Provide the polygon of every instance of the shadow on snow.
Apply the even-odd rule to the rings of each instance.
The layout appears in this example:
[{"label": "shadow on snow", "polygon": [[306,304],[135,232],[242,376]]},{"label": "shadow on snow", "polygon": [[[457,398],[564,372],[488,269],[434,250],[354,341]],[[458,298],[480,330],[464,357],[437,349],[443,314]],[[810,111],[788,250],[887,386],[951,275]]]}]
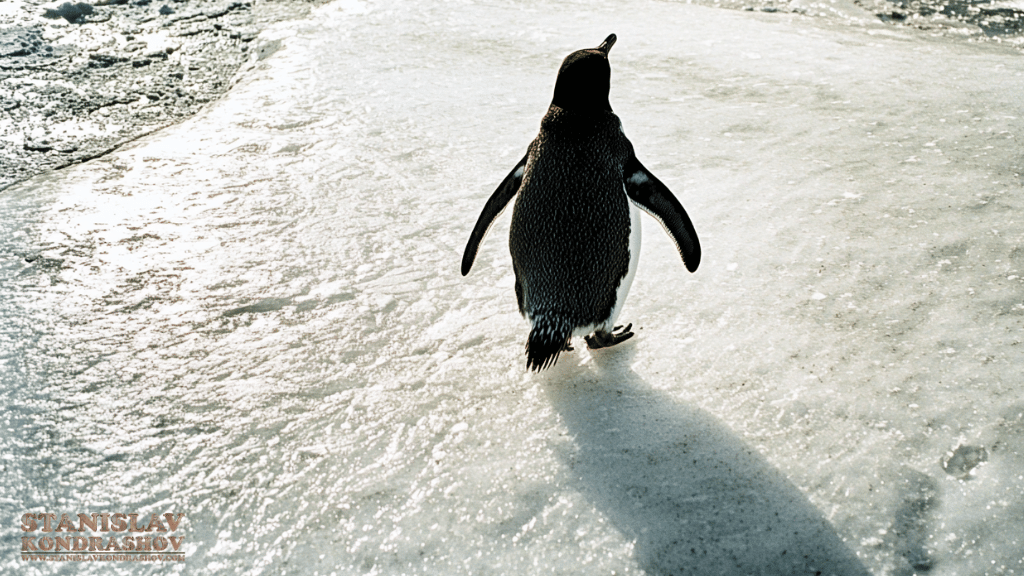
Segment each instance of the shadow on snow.
[{"label": "shadow on snow", "polygon": [[579,476],[583,492],[626,536],[636,539],[635,553],[640,566],[652,575],[860,575],[869,574],[823,516],[788,479],[714,416],[703,410],[680,403],[667,394],[653,389],[629,367],[634,353],[632,344],[600,352],[588,365],[573,365],[569,356],[542,376],[544,389],[576,440],[577,450],[569,464]]}]

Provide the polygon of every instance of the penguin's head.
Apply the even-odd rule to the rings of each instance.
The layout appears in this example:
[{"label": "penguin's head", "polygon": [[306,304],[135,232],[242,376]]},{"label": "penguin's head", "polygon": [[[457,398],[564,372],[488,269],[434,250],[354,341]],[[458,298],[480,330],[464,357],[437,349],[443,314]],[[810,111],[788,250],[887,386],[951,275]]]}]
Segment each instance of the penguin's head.
[{"label": "penguin's head", "polygon": [[616,34],[611,34],[596,48],[576,51],[565,58],[559,70],[551,104],[567,110],[602,111],[612,111],[608,98],[610,87],[610,66],[608,60],[608,52],[616,41]]}]

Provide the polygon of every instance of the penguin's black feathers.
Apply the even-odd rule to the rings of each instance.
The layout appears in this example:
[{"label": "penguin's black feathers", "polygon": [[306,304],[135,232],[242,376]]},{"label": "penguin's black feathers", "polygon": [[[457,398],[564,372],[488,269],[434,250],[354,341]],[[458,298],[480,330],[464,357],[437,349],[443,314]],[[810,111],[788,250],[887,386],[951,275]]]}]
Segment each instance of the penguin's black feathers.
[{"label": "penguin's black feathers", "polygon": [[572,331],[572,326],[563,315],[538,313],[533,315],[533,327],[528,337],[526,349],[527,361],[527,368],[536,371],[544,369],[555,363],[560,352],[568,347],[568,341]]},{"label": "penguin's black feathers", "polygon": [[666,186],[644,167],[636,157],[632,156],[624,167],[624,182],[627,195],[633,203],[660,222],[675,244],[689,272],[695,272],[701,260],[701,248],[693,224],[681,204]]},{"label": "penguin's black feathers", "polygon": [[528,153],[505,178],[488,200],[478,219],[464,253],[461,272],[464,277],[468,274],[473,264],[480,245],[490,228],[519,190],[528,158]]},{"label": "penguin's black feathers", "polygon": [[608,98],[610,90],[610,66],[608,60],[608,52],[617,39],[613,33],[598,48],[576,51],[565,58],[559,70],[551,105],[567,109],[612,111]]}]

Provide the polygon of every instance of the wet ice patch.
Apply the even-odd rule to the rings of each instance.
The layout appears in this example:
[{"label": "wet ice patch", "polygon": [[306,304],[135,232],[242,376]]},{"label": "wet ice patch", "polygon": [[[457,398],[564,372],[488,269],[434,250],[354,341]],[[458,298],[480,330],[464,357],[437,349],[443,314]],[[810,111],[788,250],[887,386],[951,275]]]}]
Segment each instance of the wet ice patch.
[{"label": "wet ice patch", "polygon": [[973,470],[979,465],[988,460],[988,452],[986,448],[982,446],[962,445],[958,446],[953,450],[945,455],[940,462],[943,470],[948,474],[956,478],[961,480],[969,478]]}]

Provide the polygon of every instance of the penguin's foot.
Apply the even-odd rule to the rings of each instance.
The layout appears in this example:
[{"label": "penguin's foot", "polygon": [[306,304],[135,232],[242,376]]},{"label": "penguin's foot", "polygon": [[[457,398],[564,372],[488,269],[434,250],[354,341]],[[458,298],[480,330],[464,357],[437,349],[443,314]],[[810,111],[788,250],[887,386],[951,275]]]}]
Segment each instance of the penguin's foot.
[{"label": "penguin's foot", "polygon": [[589,335],[585,337],[586,342],[589,349],[597,349],[609,347],[617,344],[629,339],[634,335],[631,331],[632,323],[625,326],[617,326],[610,332],[598,330],[593,335]]}]

